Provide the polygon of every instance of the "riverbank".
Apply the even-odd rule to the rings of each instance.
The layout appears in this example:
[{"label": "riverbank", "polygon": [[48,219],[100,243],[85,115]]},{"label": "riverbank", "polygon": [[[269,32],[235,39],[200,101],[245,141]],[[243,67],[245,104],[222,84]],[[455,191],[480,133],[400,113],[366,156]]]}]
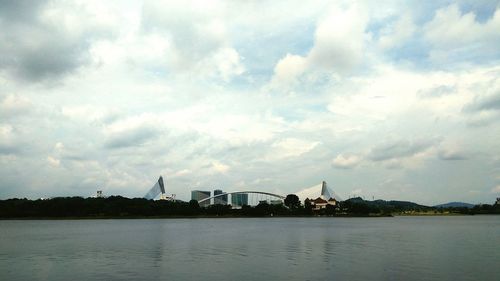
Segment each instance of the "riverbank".
[{"label": "riverbank", "polygon": [[189,202],[159,200],[157,201],[140,198],[127,198],[119,196],[112,196],[107,198],[89,198],[73,197],[55,198],[47,200],[39,200],[17,199],[0,200],[0,219],[126,219],[159,218],[187,218],[262,217],[389,217],[394,215],[403,216],[444,216],[486,214],[500,214],[500,206],[494,205],[479,205],[472,208],[452,208],[446,209],[429,207],[397,201],[367,201],[355,199],[351,199],[323,207],[317,208],[309,204],[301,205],[299,201],[295,204],[270,204],[262,202],[255,206],[244,205],[235,209],[230,205],[217,205],[201,206],[194,199]]}]

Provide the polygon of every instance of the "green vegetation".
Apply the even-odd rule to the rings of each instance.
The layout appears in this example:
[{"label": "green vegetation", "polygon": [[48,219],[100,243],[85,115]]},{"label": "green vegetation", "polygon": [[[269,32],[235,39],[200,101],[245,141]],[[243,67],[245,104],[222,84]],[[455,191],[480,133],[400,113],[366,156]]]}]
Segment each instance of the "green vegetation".
[{"label": "green vegetation", "polygon": [[471,208],[463,207],[431,207],[417,204],[412,202],[404,201],[393,201],[378,200],[370,201],[364,200],[359,197],[354,198],[342,202],[342,208],[348,209],[350,213],[374,213],[398,215],[464,215],[487,214],[500,214],[500,205],[495,204],[491,205],[486,204],[476,205]]},{"label": "green vegetation", "polygon": [[230,205],[213,205],[206,207],[200,207],[197,201],[193,200],[189,202],[156,201],[139,198],[127,198],[119,196],[113,196],[105,198],[60,197],[47,200],[9,199],[0,201],[0,218],[120,218],[143,217],[213,217],[217,216],[230,217],[298,216],[387,216],[395,214],[410,215],[483,214],[500,214],[500,205],[477,205],[472,208],[436,208],[419,205],[411,202],[399,201],[386,201],[382,200],[366,201],[360,198],[352,198],[342,202],[336,206],[329,205],[316,211],[307,200],[303,206],[296,195],[289,194],[284,201],[285,205],[281,204],[276,205],[261,203],[254,207],[246,205],[239,209],[232,209]]},{"label": "green vegetation", "polygon": [[288,207],[292,209],[295,209],[300,208],[301,204],[300,200],[298,196],[294,194],[288,194],[284,200],[284,204]]},{"label": "green vegetation", "polygon": [[134,198],[132,199],[119,196],[113,196],[106,198],[61,197],[45,200],[11,199],[5,200],[0,200],[0,218],[116,218],[139,217],[182,217],[225,216],[282,216],[297,215],[295,211],[288,208],[283,205],[273,205],[262,203],[254,207],[248,206],[244,206],[240,209],[232,209],[230,205],[213,205],[206,207],[200,207],[197,201],[193,200],[189,202],[174,201],[165,201],[161,200],[157,201],[140,198]]}]

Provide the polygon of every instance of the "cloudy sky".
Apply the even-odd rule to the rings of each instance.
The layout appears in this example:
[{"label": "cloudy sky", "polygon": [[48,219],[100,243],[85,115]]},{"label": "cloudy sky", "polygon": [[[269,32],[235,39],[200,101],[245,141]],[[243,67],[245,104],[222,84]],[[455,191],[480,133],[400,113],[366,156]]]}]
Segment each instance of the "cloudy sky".
[{"label": "cloudy sky", "polygon": [[0,198],[66,196],[92,196],[98,188],[108,194],[142,197],[161,174],[166,179],[167,193],[189,200],[190,190],[221,188],[227,191],[247,189],[289,194],[326,181],[334,191],[344,198],[355,195],[371,198],[410,200],[425,204],[459,201],[491,203],[500,193],[500,11],[498,1],[369,1],[365,2],[315,1],[224,2],[94,1],[13,1],[0,1]]}]

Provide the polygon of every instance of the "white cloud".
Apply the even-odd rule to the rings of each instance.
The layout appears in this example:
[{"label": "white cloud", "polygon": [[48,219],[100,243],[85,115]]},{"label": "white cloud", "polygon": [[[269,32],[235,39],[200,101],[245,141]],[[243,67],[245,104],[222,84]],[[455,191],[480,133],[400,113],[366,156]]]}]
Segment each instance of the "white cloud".
[{"label": "white cloud", "polygon": [[119,114],[118,110],[111,108],[105,108],[97,106],[89,105],[70,105],[68,106],[64,106],[61,108],[61,112],[64,116],[78,121],[91,123],[89,122],[100,121],[113,120],[115,116]]},{"label": "white cloud", "polygon": [[350,169],[355,167],[361,162],[361,158],[359,156],[353,155],[349,155],[339,154],[334,160],[333,158],[332,164],[335,168],[346,169]]},{"label": "white cloud", "polygon": [[[226,82],[230,81],[234,76],[241,75],[244,71],[244,66],[242,65],[240,56],[236,50],[232,48],[222,48],[213,55],[213,58],[204,63],[207,69],[214,68],[218,71],[212,74],[216,77],[219,77]],[[211,70],[207,70],[208,73]]]},{"label": "white cloud", "polygon": [[360,63],[363,55],[363,44],[366,21],[365,17],[358,7],[354,5],[346,9],[334,8],[330,11],[329,15],[319,22],[315,32],[315,42],[313,47],[308,56],[308,63],[315,66],[341,73],[349,71]]},{"label": "white cloud", "polygon": [[55,167],[59,167],[60,165],[60,160],[55,158],[51,156],[48,156],[47,159],[48,164],[51,166]]},{"label": "white cloud", "polygon": [[458,4],[452,4],[447,7],[439,9],[432,20],[425,25],[423,29],[425,39],[432,44],[433,48],[430,52],[430,56],[434,61],[441,62],[456,58],[459,60],[466,58],[486,56],[495,56],[499,54],[497,46],[500,42],[500,12],[498,7],[492,17],[485,22],[478,22],[475,12],[462,13]]},{"label": "white cloud", "polygon": [[495,187],[491,189],[491,193],[495,193],[500,194],[500,185],[499,185],[495,186]]},{"label": "white cloud", "polygon": [[484,23],[481,23],[476,20],[476,15],[474,12],[462,13],[458,4],[453,4],[445,8],[439,9],[436,13],[434,18],[424,27],[426,39],[436,46],[447,47],[456,47],[462,44],[467,44],[475,42],[479,40],[491,40],[493,41],[500,38],[498,31],[500,28],[500,9],[496,10],[491,19]]},{"label": "white cloud", "polygon": [[240,54],[233,46],[229,37],[227,19],[229,11],[226,3],[215,1],[193,1],[188,5],[180,5],[171,1],[146,1],[143,10],[143,28],[153,34],[157,33],[164,34],[168,43],[168,68],[175,70],[176,74],[186,76],[190,79],[196,77],[210,79],[217,78],[227,82],[234,77],[242,74],[245,69]]},{"label": "white cloud", "polygon": [[218,161],[214,161],[213,163],[212,161],[212,167],[211,167],[213,171],[217,173],[221,173],[223,174],[228,172],[230,168],[230,166],[222,163]]},{"label": "white cloud", "polygon": [[292,85],[297,82],[297,77],[303,74],[306,69],[306,62],[307,64],[306,58],[296,55],[287,54],[286,56],[279,61],[276,65],[274,69],[275,76],[273,78],[274,81],[271,83],[275,84],[280,83],[284,85],[288,84]]},{"label": "white cloud", "polygon": [[285,57],[279,60],[274,69],[274,76],[271,83],[278,87],[289,83],[294,83],[298,77],[308,71],[315,71],[332,73],[337,74],[347,74],[362,62],[365,37],[365,28],[367,23],[366,16],[360,7],[353,4],[348,7],[339,7],[333,6],[326,15],[317,22],[314,38],[314,44],[306,56],[295,55],[287,53]]},{"label": "white cloud", "polygon": [[13,129],[11,125],[7,124],[6,125],[2,124],[0,126],[0,135],[2,140],[6,140],[7,139],[12,138],[13,134]]},{"label": "white cloud", "polygon": [[181,177],[186,176],[192,174],[192,171],[188,169],[183,169],[181,170],[180,170],[174,173],[171,177]]},{"label": "white cloud", "polygon": [[417,29],[416,25],[413,22],[413,20],[410,15],[401,15],[398,20],[391,24],[385,27],[381,32],[381,34],[378,40],[379,47],[384,50],[389,49],[403,45],[408,39],[412,38]]},{"label": "white cloud", "polygon": [[303,140],[295,138],[285,138],[277,141],[272,144],[273,149],[271,158],[274,159],[293,157],[297,157],[310,151],[316,147],[320,143],[316,141],[311,141]]},{"label": "white cloud", "polygon": [[11,117],[23,114],[32,109],[32,102],[28,98],[21,96],[11,95],[7,95],[0,103],[0,116],[7,117]]},{"label": "white cloud", "polygon": [[0,123],[0,154],[10,155],[11,154],[17,154],[19,151],[19,142],[16,142],[17,137],[15,132],[13,126],[9,124],[4,124]]},{"label": "white cloud", "polygon": [[[323,180],[330,181],[343,195],[361,187],[364,193],[426,201],[445,198],[450,194],[469,194],[470,186],[496,185],[497,165],[487,156],[500,154],[498,144],[492,136],[498,135],[498,89],[499,76],[496,26],[498,13],[487,4],[477,18],[438,3],[415,8],[406,2],[350,3],[291,1],[286,2],[191,2],[187,5],[168,1],[79,3],[51,1],[49,7],[38,1],[29,9],[18,5],[15,10],[0,7],[0,27],[11,32],[2,34],[0,68],[0,177],[0,197],[21,196],[90,195],[98,185],[109,193],[140,197],[161,173],[167,179],[169,191],[186,200],[191,186],[219,185],[228,190],[247,187],[277,190],[285,194]],[[439,64],[430,64],[427,55],[441,52],[453,59]],[[395,178],[385,191],[371,185],[386,178]],[[485,202],[484,193],[471,195],[471,201]],[[469,172],[451,176],[450,170],[458,167]],[[27,171],[28,177],[18,178],[19,170]],[[463,159],[468,161],[447,162],[438,160]],[[336,168],[357,167],[350,172]],[[469,63],[465,68],[456,61]],[[437,10],[442,11],[426,22]],[[357,154],[339,153],[353,150]],[[443,175],[436,180],[436,171]]]}]

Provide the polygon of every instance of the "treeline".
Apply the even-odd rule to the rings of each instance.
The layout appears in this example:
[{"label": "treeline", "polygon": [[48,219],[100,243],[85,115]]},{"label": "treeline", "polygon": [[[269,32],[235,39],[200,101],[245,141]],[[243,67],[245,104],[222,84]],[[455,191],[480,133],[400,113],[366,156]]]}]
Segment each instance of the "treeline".
[{"label": "treeline", "polygon": [[205,207],[200,207],[197,201],[193,200],[189,202],[157,200],[157,201],[140,198],[128,198],[120,196],[111,196],[103,198],[61,197],[43,200],[14,199],[0,200],[0,218],[98,218],[111,217],[115,218],[124,217],[188,217],[211,216],[282,216],[305,215],[303,208],[289,208],[283,205],[274,205],[262,203],[254,207],[244,205],[241,209],[232,209],[231,205],[212,205]]},{"label": "treeline", "polygon": [[463,207],[431,207],[417,204],[413,202],[392,200],[390,201],[380,200],[368,201],[359,197],[355,197],[342,202],[342,209],[346,209],[353,213],[357,212],[357,210],[361,210],[361,212],[366,212],[368,209],[370,213],[391,214],[461,214],[465,215],[488,214],[500,214],[500,205],[496,204],[491,205],[485,204],[476,205],[471,208]]},{"label": "treeline", "polygon": [[420,213],[427,212],[433,210],[433,208],[428,206],[420,205],[416,203],[407,201],[400,201],[392,200],[388,201],[384,200],[372,200],[374,201],[365,200],[360,197],[354,197],[342,202],[342,207],[354,212],[357,210],[364,212],[369,211],[370,213],[391,214],[395,214],[407,212],[411,212]]},{"label": "treeline", "polygon": [[384,216],[401,213],[432,213],[483,214],[500,214],[500,205],[478,205],[472,208],[436,208],[419,205],[411,202],[399,201],[385,201],[381,200],[367,201],[360,198],[354,198],[341,202],[336,206],[329,205],[317,211],[310,203],[301,204],[297,196],[291,194],[286,197],[283,204],[273,205],[263,202],[256,206],[243,206],[238,209],[232,209],[231,205],[212,205],[202,208],[195,199],[188,202],[177,201],[151,200],[140,198],[128,198],[120,196],[112,196],[104,198],[61,197],[44,200],[12,199],[0,200],[0,218],[116,218],[139,217],[201,217],[205,216],[248,217],[281,216]]},{"label": "treeline", "polygon": [[463,207],[457,207],[439,208],[435,209],[435,212],[439,213],[443,213],[447,212],[452,213],[469,215],[488,214],[500,214],[500,205],[498,204],[488,205],[490,204],[481,204],[479,205],[475,205],[475,206],[471,208]]}]

